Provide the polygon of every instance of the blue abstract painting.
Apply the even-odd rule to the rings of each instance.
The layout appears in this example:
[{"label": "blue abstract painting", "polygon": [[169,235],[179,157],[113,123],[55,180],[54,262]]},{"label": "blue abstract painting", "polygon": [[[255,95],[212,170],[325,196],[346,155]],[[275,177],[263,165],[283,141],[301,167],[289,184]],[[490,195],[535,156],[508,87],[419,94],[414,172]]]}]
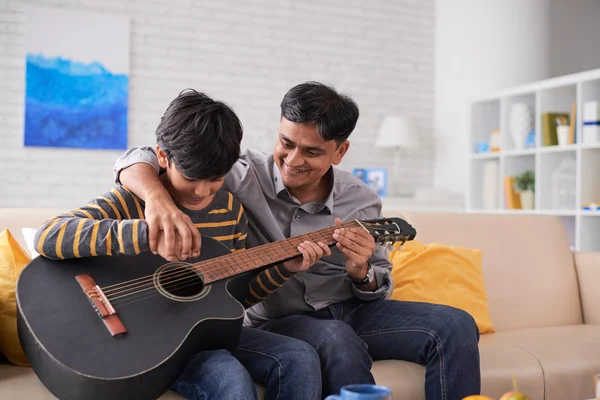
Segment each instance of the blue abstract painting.
[{"label": "blue abstract painting", "polygon": [[128,89],[129,85],[128,68],[128,20],[124,17],[92,14],[64,10],[32,9],[28,16],[29,35],[27,39],[26,74],[25,123],[24,146],[60,147],[96,149],[126,149],[128,125]]}]

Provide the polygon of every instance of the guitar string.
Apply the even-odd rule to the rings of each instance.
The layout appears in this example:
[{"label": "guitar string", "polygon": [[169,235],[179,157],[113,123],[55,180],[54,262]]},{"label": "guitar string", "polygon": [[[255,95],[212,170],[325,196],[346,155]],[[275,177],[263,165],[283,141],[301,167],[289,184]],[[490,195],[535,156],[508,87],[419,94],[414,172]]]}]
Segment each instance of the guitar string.
[{"label": "guitar string", "polygon": [[[149,299],[156,296],[160,294],[156,287],[153,286],[145,290],[137,293],[148,292],[141,295],[136,297],[119,300],[112,302],[113,307],[122,307],[127,305],[136,303],[140,301]],[[188,281],[184,281],[174,285],[171,284],[174,282],[170,282],[162,287],[169,290],[179,290],[199,284],[196,282],[188,283]],[[146,292],[147,290],[155,289],[156,291]],[[199,294],[201,291],[198,291]]]},{"label": "guitar string", "polygon": [[[198,271],[206,274],[224,269],[231,266],[217,265],[217,268],[210,269],[206,270],[201,268],[205,266],[212,266],[215,264],[219,264],[223,257],[231,258],[239,264],[243,264],[249,260],[254,263],[263,261],[260,254],[253,255],[248,253],[258,253],[251,248],[237,253],[233,253],[200,262],[193,264],[189,264],[178,267],[174,267],[171,271],[189,271],[191,266],[196,266]],[[144,280],[153,280],[154,274],[152,274],[118,284],[107,286],[102,288],[105,294],[112,293],[120,289],[134,286]],[[284,248],[280,241],[268,245],[280,256],[279,251],[281,250],[286,257],[291,256],[288,249]],[[303,241],[299,240],[298,245],[291,243],[293,239],[287,239],[288,244],[292,245],[298,254],[297,246]],[[308,237],[312,240],[323,241],[329,241],[324,235],[323,238],[316,238]],[[176,274],[176,272],[160,275],[164,278]],[[246,272],[243,269],[237,273]],[[269,262],[274,261],[272,258]],[[278,245],[281,249],[277,249]],[[264,248],[261,245],[261,250]],[[109,290],[105,289],[113,288]]]},{"label": "guitar string", "polygon": [[[186,281],[200,279],[197,275],[190,275],[190,265],[174,268],[175,272],[168,273],[160,276],[163,277],[183,277],[183,278],[172,280],[165,283],[164,285],[172,284],[181,281]],[[110,299],[113,300],[137,294],[154,288],[154,280],[152,279],[144,283],[133,288],[126,290],[110,294]],[[287,258],[289,259],[292,255],[286,252],[281,242],[275,243],[280,245],[285,255],[285,258],[274,258],[267,254],[268,258],[267,262],[262,256],[258,256],[258,261],[266,265],[280,262]],[[136,290],[125,295],[115,296],[135,289],[143,288],[145,286],[150,286],[141,290]],[[237,271],[237,273],[250,271],[252,269],[245,270],[240,267],[241,271]],[[250,256],[249,255],[246,259],[250,258],[253,263],[257,261]],[[222,270],[223,266],[220,267],[206,272],[208,272],[216,270]],[[191,269],[198,270],[201,272],[205,272],[197,268],[191,268]],[[229,265],[226,265],[225,268],[233,268]],[[324,230],[314,233],[323,233]],[[222,278],[211,281],[213,282],[224,278]],[[308,233],[309,237],[313,233]],[[282,256],[276,251],[278,256]],[[332,232],[335,228],[331,228]],[[330,245],[334,243],[332,240]],[[310,239],[314,240],[316,239],[312,238]],[[197,266],[201,267],[202,265]]]},{"label": "guitar string", "polygon": [[[142,295],[138,295],[133,297],[127,296],[129,298],[114,301],[110,303],[115,307],[121,307],[154,297],[160,294],[156,287],[152,286],[146,290],[140,291],[137,294],[144,292]],[[173,285],[171,281],[162,287],[168,290],[179,290],[199,284],[195,282],[190,283],[189,284],[187,280]],[[201,293],[200,289],[197,293]]]},{"label": "guitar string", "polygon": [[[229,257],[234,259],[238,264],[243,264],[249,260],[256,264],[256,261],[265,262],[261,255],[249,255],[248,252],[257,252],[252,249],[237,253],[229,254],[225,256],[220,256],[213,259],[207,260],[197,263],[173,268],[169,273],[161,275],[163,278],[171,276],[184,275],[188,274],[191,269],[207,274],[217,271],[221,271],[225,268],[234,268],[230,265],[222,265],[223,257]],[[353,221],[342,225],[328,228],[276,242],[261,247],[262,250],[269,246],[273,247],[277,253],[279,245],[287,259],[290,255],[281,242],[286,241],[291,244],[296,248],[303,240],[298,238],[305,236],[314,241],[325,240],[330,245],[334,241],[324,236],[333,234],[335,229],[356,226],[359,222]],[[142,284],[140,287],[153,282],[154,274],[141,277],[108,286],[101,288],[106,295],[114,295],[126,292],[128,290],[137,289],[137,285]],[[269,256],[268,263],[275,262],[279,261]],[[238,267],[241,271],[235,271],[237,274],[248,271]],[[298,245],[291,243],[292,240],[299,240]],[[200,269],[204,267],[212,267],[216,265],[216,268],[208,269]],[[323,237],[314,238],[310,235],[320,235]],[[239,261],[235,259],[235,255],[238,255]],[[116,291],[127,288],[127,290]],[[295,256],[299,255],[301,253],[296,253]]]},{"label": "guitar string", "polygon": [[[241,269],[235,273],[240,273],[249,271],[238,266],[224,265],[220,264],[222,257],[229,257],[240,264],[244,264],[249,260],[254,263],[259,262],[264,263],[265,261],[261,254],[254,255],[246,253],[252,252],[252,248],[239,253],[234,253],[197,263],[173,268],[171,272],[161,275],[163,279],[168,277],[173,278],[180,276],[189,275],[190,270],[194,270],[206,275],[216,271],[221,271],[227,268],[232,269],[235,267]],[[153,285],[154,277],[154,273],[140,278],[101,288],[108,299],[115,299],[124,296],[114,297],[114,296],[134,290],[149,284]],[[287,251],[282,247],[282,243],[275,242],[269,245],[277,252],[276,246],[281,246],[284,253]],[[269,258],[265,265],[277,261],[269,256],[268,253],[263,253]],[[332,234],[335,229],[326,229],[332,232],[323,232]],[[311,233],[306,235],[312,240],[319,240],[310,237]],[[204,267],[215,267],[217,268],[205,269],[201,269]],[[329,241],[325,237],[318,239]],[[289,242],[296,238],[285,240]],[[286,259],[291,254],[285,254]],[[242,258],[239,261],[234,258]],[[107,288],[113,288],[109,290],[104,290]],[[263,245],[260,250],[264,250]],[[298,247],[294,244],[294,248]],[[239,254],[239,257],[234,256]],[[301,239],[298,246],[302,241]]]},{"label": "guitar string", "polygon": [[[146,290],[137,292],[136,295],[142,292],[146,292],[141,295],[136,296],[115,301],[110,303],[115,307],[122,307],[127,305],[136,303],[140,301],[149,299],[156,296],[160,294],[154,285]],[[162,287],[169,290],[179,290],[199,284],[196,282],[188,283],[188,281],[184,281],[173,285],[173,282],[169,282]],[[200,293],[201,289],[197,292]],[[150,290],[150,292],[147,291]]]},{"label": "guitar string", "polygon": [[[295,237],[286,239],[260,246],[260,249],[263,250],[268,247],[275,247],[275,245],[281,246],[284,241],[289,243],[290,245],[292,240],[297,240],[303,236],[309,236],[312,234],[332,230],[327,234],[332,234],[336,228],[328,228],[315,232],[313,232]],[[259,247],[254,247],[238,253],[231,253],[223,256],[219,256],[211,259],[188,265],[188,267],[199,264],[209,266],[209,265],[218,263],[222,257],[232,258],[232,255],[241,255],[259,248]],[[153,273],[148,275],[115,284],[102,287],[103,290],[108,289],[107,292],[111,292],[115,288],[129,286],[134,282],[152,277],[155,275]],[[221,269],[221,267],[218,267],[211,270],[207,270],[208,273]],[[323,238],[319,238],[319,240],[326,239],[324,236]],[[298,244],[299,244],[304,240],[300,240]],[[298,247],[295,244],[294,247]]]}]

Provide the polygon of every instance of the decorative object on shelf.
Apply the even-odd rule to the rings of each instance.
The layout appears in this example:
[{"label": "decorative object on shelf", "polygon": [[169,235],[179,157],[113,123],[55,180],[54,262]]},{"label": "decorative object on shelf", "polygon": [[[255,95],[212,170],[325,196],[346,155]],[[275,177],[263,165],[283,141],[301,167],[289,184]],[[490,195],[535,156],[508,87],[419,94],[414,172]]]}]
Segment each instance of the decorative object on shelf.
[{"label": "decorative object on shelf", "polygon": [[498,160],[489,160],[485,162],[483,173],[482,192],[483,208],[487,210],[493,210],[498,208],[498,190],[499,168]]},{"label": "decorative object on shelf", "polygon": [[533,130],[529,132],[525,140],[525,148],[535,148],[536,146],[536,132],[537,131]]},{"label": "decorative object on shelf", "polygon": [[542,146],[553,146],[558,144],[557,129],[557,121],[568,121],[569,117],[569,113],[552,112],[542,113],[541,121],[542,125]]},{"label": "decorative object on shelf", "polygon": [[583,205],[582,209],[585,210],[596,211],[600,211],[600,201],[598,202],[587,202],[583,203]]},{"label": "decorative object on shelf", "polygon": [[595,121],[591,122],[584,122],[583,131],[583,144],[595,144],[600,143],[600,121]]},{"label": "decorative object on shelf", "polygon": [[516,188],[520,195],[521,205],[523,209],[534,209],[535,176],[534,171],[528,170],[523,173],[514,177],[515,181]]},{"label": "decorative object on shelf", "polygon": [[569,157],[563,158],[559,165],[552,171],[551,180],[551,201],[552,209],[569,210],[575,208],[576,202],[576,162],[574,158]]},{"label": "decorative object on shelf", "polygon": [[354,168],[352,174],[372,188],[381,198],[387,196],[387,171],[382,168],[367,169],[363,168]]},{"label": "decorative object on shelf", "polygon": [[507,209],[521,209],[521,203],[519,194],[515,191],[515,180],[513,176],[508,176],[504,178],[504,185],[505,207]]},{"label": "decorative object on shelf", "polygon": [[495,152],[499,152],[501,149],[501,133],[499,129],[496,129],[491,132],[489,143],[490,151]]},{"label": "decorative object on shelf", "polygon": [[481,140],[483,141],[478,141],[475,146],[475,153],[486,153],[490,151],[488,142]]},{"label": "decorative object on shelf", "polygon": [[418,148],[417,131],[410,118],[406,116],[398,115],[400,116],[386,116],[383,121],[379,131],[375,146],[382,148],[393,148],[395,152],[394,165],[394,173],[399,175],[400,167],[400,157],[402,149],[413,149]]},{"label": "decorative object on shelf", "polygon": [[569,144],[575,144],[577,140],[576,137],[577,128],[576,127],[577,103],[575,101],[573,104],[572,102],[572,108],[570,117],[569,132]]},{"label": "decorative object on shelf", "polygon": [[509,114],[509,126],[510,134],[513,140],[514,147],[517,149],[522,149],[525,145],[525,141],[528,135],[534,128],[534,116],[533,109],[529,104],[523,103],[516,103],[511,106]]},{"label": "decorative object on shelf", "polygon": [[92,13],[60,8],[31,8],[27,10],[25,43],[26,57],[26,73],[24,146],[99,149],[127,149],[128,140],[129,42],[129,16]]}]

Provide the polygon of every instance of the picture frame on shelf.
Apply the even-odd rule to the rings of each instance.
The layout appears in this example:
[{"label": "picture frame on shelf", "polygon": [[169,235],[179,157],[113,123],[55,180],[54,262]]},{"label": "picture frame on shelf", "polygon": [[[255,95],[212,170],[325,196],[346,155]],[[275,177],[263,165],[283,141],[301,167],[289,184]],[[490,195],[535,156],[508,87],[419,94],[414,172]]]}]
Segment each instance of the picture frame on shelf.
[{"label": "picture frame on shelf", "polygon": [[381,197],[387,197],[387,170],[384,168],[354,168],[352,174],[370,187]]}]

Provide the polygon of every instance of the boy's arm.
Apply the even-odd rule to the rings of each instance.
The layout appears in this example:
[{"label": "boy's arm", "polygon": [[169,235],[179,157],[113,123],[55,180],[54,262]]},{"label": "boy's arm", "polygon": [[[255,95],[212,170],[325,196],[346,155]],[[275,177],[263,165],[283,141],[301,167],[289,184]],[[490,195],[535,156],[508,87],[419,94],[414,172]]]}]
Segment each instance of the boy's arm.
[{"label": "boy's arm", "polygon": [[51,259],[59,259],[121,254],[135,255],[148,250],[147,231],[147,225],[145,221],[141,203],[132,193],[122,187],[113,189],[104,195],[95,199],[85,206],[60,215],[47,221],[36,233],[34,242],[36,250],[39,254]]},{"label": "boy's arm", "polygon": [[[293,274],[289,272],[283,267],[273,266],[255,275],[249,283],[248,292],[244,300],[244,306],[249,307],[259,302],[267,297],[271,293],[285,283]],[[232,251],[237,251],[244,250],[247,236],[247,217],[240,202],[237,220],[236,231],[234,235],[236,237],[233,242]]]},{"label": "boy's arm", "polygon": [[271,267],[258,274],[250,281],[248,293],[244,301],[244,306],[247,308],[259,303],[284,284],[288,279],[294,275],[294,273],[289,272],[281,265],[277,265],[272,267]]}]

